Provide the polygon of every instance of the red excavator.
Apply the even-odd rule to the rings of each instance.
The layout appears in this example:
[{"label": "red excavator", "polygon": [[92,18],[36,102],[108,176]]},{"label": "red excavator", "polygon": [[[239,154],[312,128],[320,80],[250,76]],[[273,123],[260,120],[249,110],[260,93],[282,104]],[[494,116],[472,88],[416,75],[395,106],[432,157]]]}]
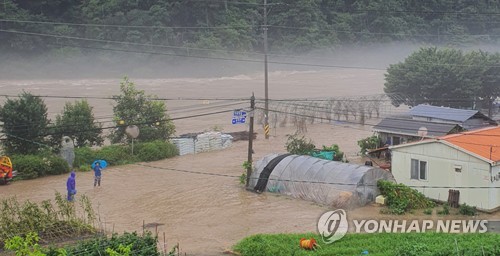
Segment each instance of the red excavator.
[{"label": "red excavator", "polygon": [[12,164],[10,158],[6,156],[2,156],[1,158],[0,156],[0,184],[6,184],[15,176],[15,172],[13,171]]}]

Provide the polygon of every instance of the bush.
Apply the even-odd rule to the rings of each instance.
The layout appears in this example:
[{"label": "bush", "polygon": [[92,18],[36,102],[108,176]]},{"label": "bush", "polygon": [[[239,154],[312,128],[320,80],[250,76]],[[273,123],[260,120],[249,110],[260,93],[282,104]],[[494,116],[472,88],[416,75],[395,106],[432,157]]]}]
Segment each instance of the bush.
[{"label": "bush", "polygon": [[107,161],[109,165],[118,165],[130,163],[137,161],[131,155],[130,149],[128,147],[119,145],[109,145],[111,146],[106,146],[97,151],[95,160],[96,159],[102,159]]},{"label": "bush", "polygon": [[18,177],[22,179],[33,179],[39,177],[45,176],[49,171],[49,165],[47,165],[41,156],[35,155],[15,155],[11,157],[11,159],[13,165],[13,169],[18,172]]},{"label": "bush", "polygon": [[364,155],[366,154],[367,149],[373,149],[377,148],[380,144],[380,142],[381,142],[379,137],[374,135],[360,140],[357,142],[360,147],[360,153]]},{"label": "bush", "polygon": [[460,205],[459,209],[459,213],[463,215],[471,216],[475,216],[477,212],[477,211],[476,207],[473,207],[468,205],[464,203],[465,204]]},{"label": "bush", "polygon": [[137,156],[140,161],[154,161],[163,159],[171,157],[178,155],[178,150],[175,145],[168,142],[158,141],[143,143],[137,145],[135,152],[137,152]]},{"label": "bush", "polygon": [[91,165],[90,164],[88,165],[82,165],[76,168],[76,171],[83,172],[87,172],[92,171]]},{"label": "bush", "polygon": [[429,208],[430,209],[426,209],[422,212],[427,215],[432,215],[433,209]]},{"label": "bush", "polygon": [[31,179],[48,175],[57,175],[70,172],[69,164],[63,159],[57,156],[46,152],[42,152],[41,155],[16,155],[12,156],[11,160],[13,165],[13,169],[18,172],[19,178],[24,179]]},{"label": "bush", "polygon": [[[104,255],[100,252],[109,249],[115,251],[121,251],[119,246],[129,246],[134,255],[142,256],[140,255],[148,256],[159,255],[157,244],[157,238],[152,235],[150,231],[141,236],[134,232],[135,233],[125,233],[122,235],[113,234],[111,238],[108,238],[104,236],[82,241],[75,246],[68,246],[64,248],[68,255],[79,255],[84,251],[86,255],[93,256],[93,255],[97,256]],[[46,255],[51,256],[55,256],[59,255],[57,248],[50,248]],[[124,256],[128,254],[120,254]]]},{"label": "bush", "polygon": [[14,197],[5,197],[0,200],[0,231],[0,251],[2,245],[6,239],[11,238],[13,234],[27,234],[31,232],[39,233],[41,239],[48,241],[58,241],[69,238],[72,236],[80,236],[92,233],[95,231],[92,225],[96,219],[96,215],[89,198],[84,195],[80,196],[77,204],[67,201],[65,196],[56,191],[55,198],[55,204],[49,200],[42,201],[41,203],[35,203],[28,200],[21,202]]},{"label": "bush", "polygon": [[50,175],[57,175],[65,173],[67,173],[71,170],[67,162],[63,159],[57,156],[54,155],[50,157],[45,157],[43,158],[44,162],[48,165],[47,174]]},{"label": "bush", "polygon": [[331,151],[335,152],[333,161],[342,161],[344,154],[340,149],[338,145],[336,144],[334,144],[329,147],[327,147],[323,145],[323,150],[326,151]]},{"label": "bush", "polygon": [[97,159],[97,151],[93,150],[89,147],[84,147],[80,148],[76,148],[75,151],[75,159],[73,165],[76,166],[91,165],[93,161]]},{"label": "bush", "polygon": [[414,209],[422,209],[431,208],[435,206],[434,202],[433,202],[427,198],[421,193],[416,190],[402,184],[397,184],[389,181],[383,180],[379,180],[377,185],[382,195],[384,195],[387,199],[387,205],[389,209],[389,213],[396,214],[403,214],[410,211]]},{"label": "bush", "polygon": [[307,140],[304,136],[300,137],[299,137],[298,133],[293,135],[287,135],[288,138],[285,146],[288,152],[292,154],[301,155],[310,155],[311,152],[315,149],[315,145],[314,144],[309,138],[308,142]]},{"label": "bush", "polygon": [[439,215],[449,215],[450,213],[450,208],[448,204],[444,204],[443,207],[443,209],[439,211],[438,212]]}]

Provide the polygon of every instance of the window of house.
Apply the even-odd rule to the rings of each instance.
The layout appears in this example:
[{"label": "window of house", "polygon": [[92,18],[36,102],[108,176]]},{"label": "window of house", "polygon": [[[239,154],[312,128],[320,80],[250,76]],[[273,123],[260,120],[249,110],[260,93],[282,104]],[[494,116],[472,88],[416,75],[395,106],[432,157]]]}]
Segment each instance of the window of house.
[{"label": "window of house", "polygon": [[420,180],[427,180],[427,163],[426,161],[422,161],[415,159],[411,159],[411,179]]},{"label": "window of house", "polygon": [[394,136],[393,138],[393,142],[392,140],[393,144],[391,145],[397,145],[401,144],[401,138],[396,136]]}]

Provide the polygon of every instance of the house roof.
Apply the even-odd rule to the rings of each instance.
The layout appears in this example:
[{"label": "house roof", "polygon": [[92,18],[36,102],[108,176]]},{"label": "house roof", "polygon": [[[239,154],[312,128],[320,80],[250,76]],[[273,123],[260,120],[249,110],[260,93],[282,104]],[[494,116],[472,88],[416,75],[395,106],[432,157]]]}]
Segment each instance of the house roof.
[{"label": "house roof", "polygon": [[473,153],[482,157],[490,160],[494,162],[500,162],[500,127],[496,126],[497,127],[490,127],[457,134],[450,135],[439,138],[439,140],[443,140],[467,151]]},{"label": "house roof", "polygon": [[424,137],[435,137],[442,136],[446,135],[451,132],[454,128],[459,126],[455,124],[451,124],[432,122],[428,122],[416,120],[399,118],[383,118],[378,124],[373,127],[373,131],[397,134],[415,136],[419,136],[418,131],[424,126],[427,130],[427,135]]},{"label": "house roof", "polygon": [[461,151],[479,158],[492,164],[500,164],[500,126],[496,126],[476,130],[443,136],[435,139],[429,139],[421,141],[391,146],[390,149],[396,149],[430,143],[442,143]]},{"label": "house roof", "polygon": [[427,105],[420,104],[412,108],[409,112],[410,115],[415,116],[435,118],[439,119],[459,122],[463,122],[469,119],[478,113],[480,111],[474,110],[469,110],[450,108],[446,107],[442,107]]}]

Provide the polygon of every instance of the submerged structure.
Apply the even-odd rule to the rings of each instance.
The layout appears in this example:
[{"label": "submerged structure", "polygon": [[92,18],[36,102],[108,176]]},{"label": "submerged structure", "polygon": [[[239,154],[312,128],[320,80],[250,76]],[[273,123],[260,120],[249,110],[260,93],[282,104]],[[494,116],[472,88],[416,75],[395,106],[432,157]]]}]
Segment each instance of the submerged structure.
[{"label": "submerged structure", "polygon": [[351,164],[342,162],[325,160],[314,157],[288,154],[272,154],[266,156],[255,163],[251,177],[249,187],[253,189],[257,192],[272,192],[279,193],[329,206],[340,208],[351,208],[365,205],[370,202],[373,202],[379,193],[377,186],[377,180],[386,180],[395,181],[391,173],[385,170],[371,166]]}]

